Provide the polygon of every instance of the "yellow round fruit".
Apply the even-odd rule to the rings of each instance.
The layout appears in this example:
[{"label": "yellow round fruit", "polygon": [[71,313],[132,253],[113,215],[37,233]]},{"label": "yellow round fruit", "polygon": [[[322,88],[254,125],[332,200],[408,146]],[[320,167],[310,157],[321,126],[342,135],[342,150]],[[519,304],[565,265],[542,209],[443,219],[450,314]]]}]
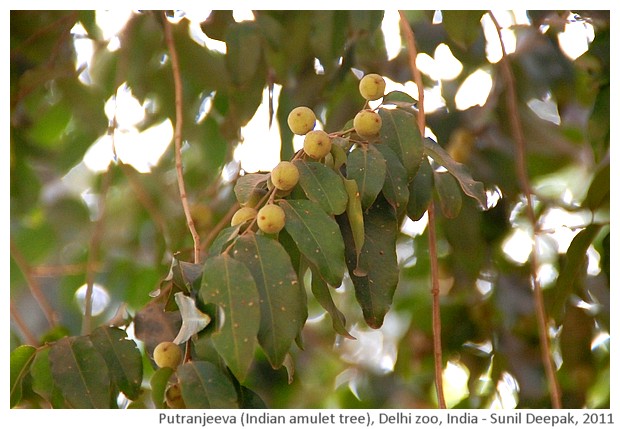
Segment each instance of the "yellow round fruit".
[{"label": "yellow round fruit", "polygon": [[272,170],[271,175],[271,180],[276,189],[287,191],[293,189],[299,180],[299,171],[297,167],[292,163],[287,161],[282,161]]},{"label": "yellow round fruit", "polygon": [[287,121],[289,127],[294,134],[301,135],[305,135],[314,128],[316,121],[316,117],[314,113],[310,108],[304,106],[300,106],[293,109],[289,114]]},{"label": "yellow round fruit", "polygon": [[153,354],[153,358],[158,367],[162,368],[166,367],[174,369],[178,367],[182,360],[182,351],[179,345],[175,343],[171,342],[162,342],[155,347]]},{"label": "yellow round fruit", "polygon": [[373,111],[369,110],[361,110],[354,118],[353,123],[356,133],[362,137],[370,137],[374,136],[378,134],[381,128],[382,124],[382,120],[379,114]]},{"label": "yellow round fruit", "polygon": [[236,226],[256,217],[257,213],[256,209],[252,207],[242,207],[236,211],[233,216],[231,220],[231,226]]},{"label": "yellow round fruit", "polygon": [[331,139],[327,133],[321,130],[314,130],[306,134],[303,145],[303,149],[306,154],[314,159],[320,159],[324,157],[330,153],[332,145]]},{"label": "yellow round fruit", "polygon": [[282,230],[285,224],[285,214],[282,208],[274,204],[267,204],[258,211],[257,220],[258,227],[264,232],[270,234],[275,234]]},{"label": "yellow round fruit", "polygon": [[376,100],[383,97],[385,91],[386,83],[382,76],[375,74],[367,74],[360,80],[359,87],[359,91],[363,98],[370,101]]}]

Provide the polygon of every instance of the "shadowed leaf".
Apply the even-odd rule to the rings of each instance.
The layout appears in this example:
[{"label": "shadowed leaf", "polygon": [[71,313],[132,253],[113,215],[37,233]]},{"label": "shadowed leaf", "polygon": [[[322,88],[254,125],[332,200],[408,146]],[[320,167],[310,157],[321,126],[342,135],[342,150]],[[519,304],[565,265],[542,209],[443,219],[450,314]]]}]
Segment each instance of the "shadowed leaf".
[{"label": "shadowed leaf", "polygon": [[372,144],[354,149],[348,156],[347,169],[347,178],[356,180],[361,200],[362,208],[366,209],[373,203],[384,185],[386,174],[386,162],[381,153]]},{"label": "shadowed leaf", "polygon": [[35,357],[36,350],[35,347],[25,345],[21,345],[11,352],[10,359],[10,382],[11,386],[10,391],[10,403],[11,409],[20,401],[22,392],[22,384],[23,378],[27,375],[31,365]]},{"label": "shadowed leaf", "polygon": [[177,370],[177,376],[180,383],[182,395],[187,408],[196,409],[227,409],[238,408],[237,395],[234,387],[230,380],[214,365],[209,362],[201,361],[189,362],[180,366]]}]

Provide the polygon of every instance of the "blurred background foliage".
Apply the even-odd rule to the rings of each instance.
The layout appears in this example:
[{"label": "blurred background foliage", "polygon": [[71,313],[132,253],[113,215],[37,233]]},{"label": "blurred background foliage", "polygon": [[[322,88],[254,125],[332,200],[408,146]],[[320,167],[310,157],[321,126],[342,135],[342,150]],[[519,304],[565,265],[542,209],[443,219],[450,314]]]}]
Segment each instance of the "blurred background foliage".
[{"label": "blurred background foliage", "polygon": [[[150,294],[168,273],[172,259],[191,260],[192,245],[179,199],[171,140],[175,113],[174,87],[160,13],[144,11],[114,15],[91,11],[11,11],[10,76],[11,349],[81,333],[80,287],[86,283],[87,268],[93,270],[99,294],[95,325],[106,324],[123,304],[131,316],[150,302]],[[453,407],[550,407],[540,355],[528,266],[530,232],[514,165],[515,149],[505,102],[506,84],[498,68],[497,35],[485,11],[407,11],[406,15],[415,33],[427,95],[427,124],[439,143],[486,185],[492,208],[484,213],[467,197],[457,218],[437,220],[441,273],[443,346],[447,403]],[[527,168],[535,192],[540,271],[552,333],[552,345],[565,407],[609,407],[609,353],[610,37],[608,11],[523,11],[497,13],[516,80],[520,113],[527,142]],[[340,130],[364,104],[357,88],[359,76],[370,72],[384,75],[393,89],[402,89],[417,97],[395,11],[256,11],[242,15],[228,11],[208,11],[198,18],[177,11],[167,15],[173,22],[184,92],[183,158],[185,183],[198,231],[207,247],[234,203],[233,184],[245,165],[237,149],[253,141],[264,147],[276,147],[280,158],[289,160],[298,146],[285,123],[289,111],[298,104],[313,107],[326,131]],[[352,293],[334,295],[357,341],[345,340],[332,331],[330,320],[312,299],[304,334],[305,351],[295,351],[295,377],[290,385],[285,369],[274,371],[260,354],[247,382],[270,407],[401,407],[434,407],[431,302],[425,216],[418,222],[405,221],[397,246],[401,275],[393,306],[380,331],[367,328]],[[251,119],[280,129],[280,139],[248,132]],[[52,309],[46,314],[34,298],[37,293]],[[147,361],[144,388],[152,370]],[[91,239],[101,224],[100,240]],[[105,202],[97,198],[106,185]]]}]

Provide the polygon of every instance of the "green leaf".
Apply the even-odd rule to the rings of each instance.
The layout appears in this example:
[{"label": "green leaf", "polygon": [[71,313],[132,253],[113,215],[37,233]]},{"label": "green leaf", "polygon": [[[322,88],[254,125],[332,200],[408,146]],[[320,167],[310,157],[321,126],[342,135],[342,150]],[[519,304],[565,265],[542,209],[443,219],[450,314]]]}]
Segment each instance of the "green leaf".
[{"label": "green leaf", "polygon": [[604,204],[609,205],[610,197],[610,165],[607,161],[596,173],[590,185],[583,205],[593,211],[599,208]]},{"label": "green leaf", "polygon": [[28,373],[31,365],[35,357],[36,348],[28,345],[22,345],[13,350],[10,355],[10,382],[11,386],[10,393],[10,407],[12,408],[19,403],[21,399],[22,389],[22,382],[24,378]]},{"label": "green leaf", "polygon": [[470,10],[442,10],[442,20],[443,26],[451,39],[458,44],[461,48],[466,49],[474,43],[478,37],[482,35],[482,27],[480,21],[486,11]]},{"label": "green leaf", "polygon": [[227,49],[226,60],[226,64],[234,85],[240,86],[250,81],[257,71],[262,55],[262,40],[255,23],[251,22],[244,22],[230,26],[226,34],[226,43]]},{"label": "green leaf", "polygon": [[165,398],[165,393],[168,381],[172,375],[175,371],[171,368],[167,367],[157,369],[151,377],[150,383],[151,389],[151,396],[156,408],[160,409],[164,408]]},{"label": "green leaf", "polygon": [[435,189],[438,195],[441,209],[445,217],[450,218],[454,218],[458,216],[462,206],[462,200],[461,191],[457,182],[451,174],[447,172],[437,172],[435,171],[433,176],[434,180]]},{"label": "green leaf", "polygon": [[240,231],[242,224],[234,226],[230,226],[222,230],[217,236],[209,248],[208,256],[216,256],[220,254],[229,244],[230,246],[231,241],[237,237]]},{"label": "green leaf", "polygon": [[212,337],[214,346],[238,380],[243,381],[253,360],[260,320],[259,298],[255,282],[248,268],[242,263],[234,259],[227,254],[222,255],[207,259],[204,269],[202,283],[199,293],[203,303],[212,303],[218,306],[220,311],[216,320],[218,331]]},{"label": "green leaf", "polygon": [[386,174],[386,162],[381,153],[372,145],[365,145],[355,149],[348,155],[347,170],[347,178],[355,180],[357,183],[363,209],[368,208],[375,200],[384,185]]},{"label": "green leaf", "polygon": [[99,352],[106,362],[110,377],[119,389],[130,399],[137,399],[140,393],[143,374],[142,356],[135,342],[127,338],[127,333],[123,329],[102,326],[94,330],[90,335],[90,339],[95,349]]},{"label": "green leaf", "polygon": [[433,170],[427,158],[425,157],[421,164],[419,169],[414,179],[409,184],[410,197],[407,206],[407,215],[414,221],[420,220],[427,210],[432,199],[433,183]]},{"label": "green leaf", "polygon": [[[266,184],[269,177],[269,173],[250,173],[252,174],[247,174],[238,178],[234,186],[234,190],[237,200],[241,205],[245,205],[254,201],[257,202],[266,191]],[[251,206],[255,206],[255,204],[248,204]]]},{"label": "green leaf", "polygon": [[238,408],[237,395],[235,388],[231,382],[216,366],[209,362],[203,361],[197,361],[187,363],[177,368],[177,376],[180,383],[182,395],[187,408],[192,409],[229,409]]},{"label": "green leaf", "polygon": [[252,390],[244,386],[240,386],[239,398],[240,408],[245,409],[264,409],[268,408],[266,404],[258,394]]},{"label": "green leaf", "polygon": [[328,313],[331,317],[332,321],[332,325],[335,332],[349,339],[356,339],[346,330],[346,319],[344,315],[336,306],[331,295],[331,293],[327,285],[318,273],[317,274],[313,268],[311,286],[312,292],[318,302]]},{"label": "green leaf", "polygon": [[409,199],[408,178],[407,172],[398,157],[390,147],[384,144],[379,144],[375,146],[382,154],[386,162],[386,172],[385,181],[383,187],[383,193],[387,201],[396,209],[397,213],[402,212],[406,207]]},{"label": "green leaf", "polygon": [[424,146],[425,152],[436,162],[445,168],[456,178],[465,194],[477,200],[482,208],[485,210],[487,209],[487,199],[484,185],[480,182],[474,180],[468,170],[464,165],[453,160],[447,152],[438,144],[430,138],[424,138]]},{"label": "green leaf", "polygon": [[387,110],[383,108],[378,110],[382,120],[382,127],[380,133],[381,141],[389,146],[394,151],[401,161],[407,172],[409,181],[414,178],[421,163],[424,155],[424,148],[416,122],[415,118],[411,113],[398,109]]},{"label": "green leaf", "polygon": [[88,337],[68,337],[60,340],[51,347],[49,356],[54,383],[59,387],[65,398],[73,408],[97,408],[104,409],[110,407],[111,391],[110,378],[106,363],[104,359],[95,348]]},{"label": "green leaf", "polygon": [[31,366],[32,386],[33,391],[39,395],[49,403],[54,408],[66,408],[64,399],[62,393],[56,385],[53,380],[49,358],[50,347],[46,347],[38,351]]},{"label": "green leaf", "polygon": [[365,236],[363,212],[361,204],[361,200],[356,181],[351,179],[342,179],[349,197],[346,213],[348,219],[352,234],[356,252],[358,259],[364,244]]},{"label": "green leaf", "polygon": [[305,200],[283,200],[278,203],[284,209],[286,218],[285,229],[293,239],[300,251],[318,270],[327,283],[335,287],[340,286],[346,267],[344,260],[344,244],[337,224],[331,217],[327,215],[317,203]]},{"label": "green leaf", "polygon": [[587,259],[586,252],[602,228],[601,224],[591,224],[574,237],[566,253],[566,258],[557,278],[555,287],[553,290],[554,298],[550,313],[557,320],[561,320],[568,297],[575,292],[575,282],[580,278],[580,274],[584,269]]},{"label": "green leaf", "polygon": [[307,162],[303,160],[295,160],[294,163],[297,167],[300,173],[299,182],[308,199],[317,203],[329,214],[340,214],[345,211],[347,203],[347,194],[341,179],[335,171],[321,163],[317,162]]},{"label": "green leaf", "polygon": [[301,294],[302,290],[288,255],[280,243],[264,236],[253,234],[248,234],[238,239],[233,250],[234,258],[244,263],[254,277],[260,298],[260,325],[258,333],[258,340],[273,367],[279,369],[290,347],[292,342],[305,322],[307,311],[304,300]]},{"label": "green leaf", "polygon": [[355,289],[356,298],[360,305],[367,324],[372,328],[379,328],[383,323],[385,315],[390,308],[399,277],[399,272],[395,248],[398,231],[398,224],[394,208],[381,195],[365,214],[365,243],[359,261],[359,266],[368,274],[364,276],[356,276],[357,263],[354,243],[348,220],[343,215],[337,218],[343,233],[346,249],[346,261]]},{"label": "green leaf", "polygon": [[177,292],[174,296],[182,318],[182,326],[173,342],[180,344],[187,342],[191,337],[201,331],[210,323],[211,319],[209,315],[204,313],[197,308],[194,298],[186,295],[182,292]]},{"label": "green leaf", "polygon": [[399,106],[403,103],[407,106],[412,107],[416,105],[417,101],[412,97],[408,94],[401,91],[392,91],[384,95],[383,100],[383,104],[391,104]]}]

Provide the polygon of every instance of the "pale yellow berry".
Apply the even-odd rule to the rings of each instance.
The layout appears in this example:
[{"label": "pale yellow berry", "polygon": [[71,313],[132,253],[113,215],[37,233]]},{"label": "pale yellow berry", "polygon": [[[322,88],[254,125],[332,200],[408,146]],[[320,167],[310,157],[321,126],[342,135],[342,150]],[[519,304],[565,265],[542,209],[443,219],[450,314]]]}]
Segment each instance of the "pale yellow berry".
[{"label": "pale yellow berry", "polygon": [[301,135],[305,135],[314,128],[316,121],[316,117],[313,111],[309,108],[304,106],[300,106],[293,109],[289,114],[287,121],[289,127],[294,134]]},{"label": "pale yellow berry", "polygon": [[158,367],[162,368],[166,367],[174,369],[178,367],[182,360],[182,351],[179,345],[175,343],[171,342],[162,342],[155,347],[153,354],[153,358]]},{"label": "pale yellow berry", "polygon": [[236,226],[256,217],[257,213],[256,209],[252,207],[242,207],[236,211],[233,216],[231,220],[231,226]]},{"label": "pale yellow berry", "polygon": [[331,139],[327,133],[321,130],[315,130],[310,132],[305,136],[304,140],[303,149],[306,154],[314,159],[320,159],[324,157],[330,153],[332,145]]},{"label": "pale yellow berry", "polygon": [[382,124],[382,120],[379,114],[373,111],[369,110],[361,110],[354,118],[353,123],[356,133],[362,137],[370,137],[374,136],[378,134],[381,128]]},{"label": "pale yellow berry", "polygon": [[297,167],[292,163],[287,161],[282,161],[272,170],[271,175],[271,180],[276,189],[287,191],[293,189],[299,180],[299,171]]},{"label": "pale yellow berry", "polygon": [[267,204],[259,210],[257,217],[257,224],[261,231],[270,234],[275,234],[282,230],[285,224],[285,214],[282,208],[274,204]]},{"label": "pale yellow berry", "polygon": [[379,99],[379,98],[383,97],[385,91],[386,83],[382,76],[375,74],[367,74],[360,80],[359,87],[359,91],[363,98],[370,101]]}]

